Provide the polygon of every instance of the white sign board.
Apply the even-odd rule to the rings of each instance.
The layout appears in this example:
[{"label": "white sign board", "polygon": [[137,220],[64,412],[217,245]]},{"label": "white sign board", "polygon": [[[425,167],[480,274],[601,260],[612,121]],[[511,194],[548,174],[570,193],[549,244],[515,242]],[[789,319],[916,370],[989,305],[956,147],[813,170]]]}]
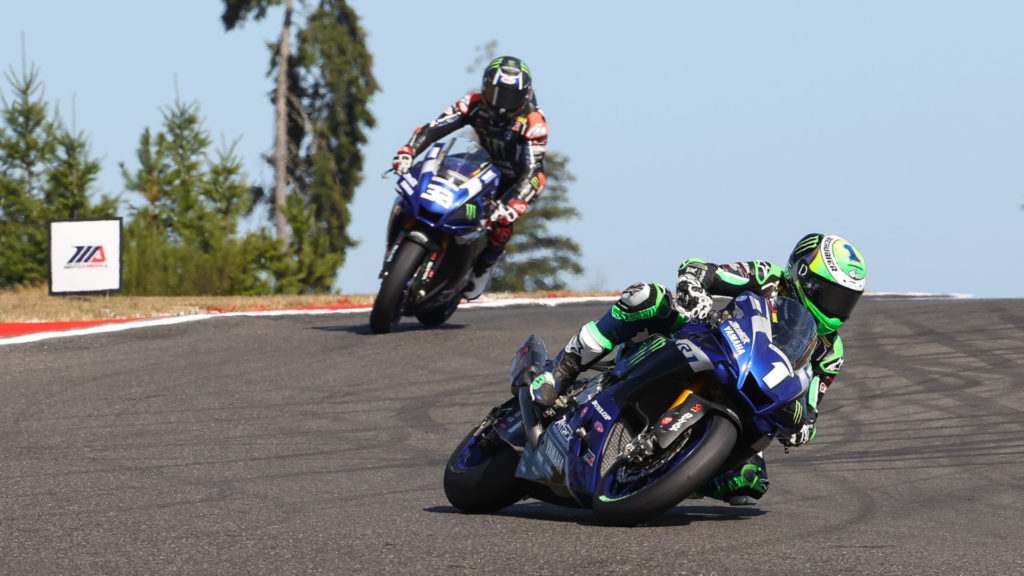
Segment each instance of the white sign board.
[{"label": "white sign board", "polygon": [[112,292],[121,291],[122,265],[122,222],[120,218],[113,219],[62,221],[51,221],[49,233],[50,241],[50,294]]}]

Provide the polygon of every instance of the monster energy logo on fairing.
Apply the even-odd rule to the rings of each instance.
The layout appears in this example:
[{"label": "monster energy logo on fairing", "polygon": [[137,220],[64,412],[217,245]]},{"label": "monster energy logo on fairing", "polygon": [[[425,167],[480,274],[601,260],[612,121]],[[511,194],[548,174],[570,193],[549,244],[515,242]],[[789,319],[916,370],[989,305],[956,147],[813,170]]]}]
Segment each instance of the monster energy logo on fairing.
[{"label": "monster energy logo on fairing", "polygon": [[467,219],[476,219],[476,205],[472,204],[468,204],[464,206]]},{"label": "monster energy logo on fairing", "polygon": [[668,339],[660,335],[656,335],[646,342],[640,347],[632,358],[628,361],[627,365],[632,366],[647,358],[652,353],[664,347],[668,341]]}]

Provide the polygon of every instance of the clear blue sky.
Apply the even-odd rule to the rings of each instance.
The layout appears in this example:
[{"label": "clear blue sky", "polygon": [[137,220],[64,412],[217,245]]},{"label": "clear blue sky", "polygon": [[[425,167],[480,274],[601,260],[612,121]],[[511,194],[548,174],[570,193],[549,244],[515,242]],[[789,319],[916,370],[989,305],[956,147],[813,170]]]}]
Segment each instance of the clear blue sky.
[{"label": "clear blue sky", "polygon": [[[836,232],[852,241],[868,260],[868,291],[961,293],[981,297],[1024,297],[1024,267],[1015,259],[1024,239],[1024,2],[979,0],[727,2],[540,2],[452,4],[355,0],[382,90],[370,104],[378,122],[364,151],[366,176],[353,204],[353,234],[362,244],[350,253],[337,285],[345,293],[375,293],[393,188],[378,177],[415,127],[432,119],[479,81],[479,71],[467,72],[481,45],[497,39],[499,52],[520,56],[531,66],[539,101],[549,120],[551,149],[567,155],[577,180],[570,193],[584,217],[564,227],[583,246],[586,273],[573,288],[618,290],[637,280],[673,283],[677,263],[693,255],[718,263],[758,258],[784,262],[793,243],[808,231]],[[86,133],[103,165],[99,190],[116,195],[124,190],[118,162],[135,169],[138,139],[145,127],[160,129],[161,111],[179,95],[186,102],[197,101],[215,142],[239,140],[239,150],[252,181],[270,184],[273,174],[259,159],[272,148],[272,113],[265,47],[280,25],[280,8],[264,22],[225,34],[219,21],[223,3],[214,0],[7,2],[0,20],[0,66],[20,72],[23,31],[28,61],[39,68],[49,102],[59,101],[64,117]],[[9,98],[10,86],[2,80],[0,91]]]}]

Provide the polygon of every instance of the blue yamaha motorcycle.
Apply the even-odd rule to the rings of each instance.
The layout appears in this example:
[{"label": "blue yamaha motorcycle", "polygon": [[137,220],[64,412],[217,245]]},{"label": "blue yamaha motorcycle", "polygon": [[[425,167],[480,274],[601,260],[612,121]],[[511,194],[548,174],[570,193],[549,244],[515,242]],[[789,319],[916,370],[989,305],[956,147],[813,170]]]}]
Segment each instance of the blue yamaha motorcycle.
[{"label": "blue yamaha motorcycle", "polygon": [[426,152],[424,159],[398,178],[396,185],[397,198],[393,207],[388,227],[388,248],[380,275],[381,284],[370,315],[370,327],[376,333],[388,333],[396,327],[403,316],[414,316],[425,326],[440,325],[450,317],[460,303],[462,290],[468,279],[471,265],[482,248],[500,176],[486,151],[473,142],[460,137],[432,145]]},{"label": "blue yamaha motorcycle", "polygon": [[613,362],[596,375],[579,379],[548,408],[541,409],[530,400],[528,387],[548,362],[545,344],[532,335],[514,356],[511,375],[513,398],[496,407],[462,440],[447,462],[443,485],[450,504],[468,513],[494,512],[529,497],[562,505],[591,509],[600,522],[612,525],[633,525],[647,521],[670,509],[713,479],[766,447],[775,437],[789,437],[799,426],[792,410],[793,401],[806,395],[811,378],[810,357],[817,342],[815,319],[793,299],[780,298],[773,302],[746,291],[704,322],[689,324],[672,336],[654,335],[639,344],[620,348]]}]

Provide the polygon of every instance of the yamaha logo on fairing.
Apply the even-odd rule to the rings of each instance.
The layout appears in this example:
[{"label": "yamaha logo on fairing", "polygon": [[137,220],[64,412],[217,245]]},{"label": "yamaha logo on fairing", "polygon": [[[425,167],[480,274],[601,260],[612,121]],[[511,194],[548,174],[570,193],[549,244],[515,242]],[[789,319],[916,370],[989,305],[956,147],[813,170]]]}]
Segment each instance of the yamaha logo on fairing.
[{"label": "yamaha logo on fairing", "polygon": [[734,327],[734,323],[731,322],[723,327],[722,330],[729,340],[731,345],[735,351],[739,354],[745,353],[745,348],[744,343],[749,343],[750,341],[749,337],[739,329]]}]

